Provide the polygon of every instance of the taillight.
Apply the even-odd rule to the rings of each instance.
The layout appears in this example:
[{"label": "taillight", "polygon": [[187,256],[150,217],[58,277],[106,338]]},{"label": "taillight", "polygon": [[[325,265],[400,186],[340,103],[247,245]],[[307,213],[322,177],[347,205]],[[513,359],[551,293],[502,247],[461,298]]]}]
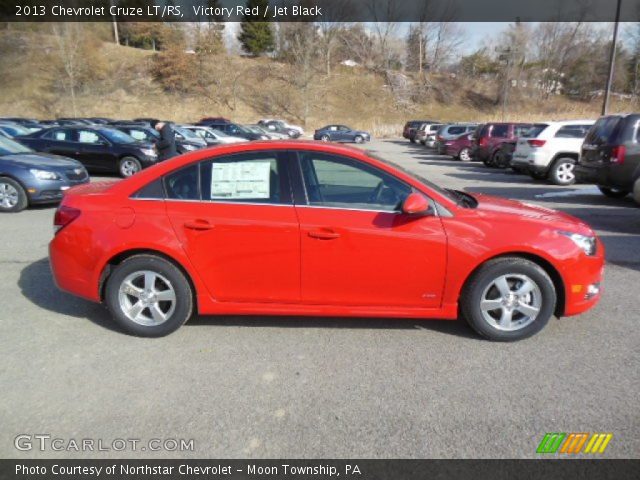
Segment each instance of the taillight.
[{"label": "taillight", "polygon": [[478,142],[479,146],[483,147],[487,145],[488,144],[488,140],[487,137],[481,137]]},{"label": "taillight", "polygon": [[611,152],[610,162],[614,164],[623,164],[624,162],[625,157],[626,153],[626,147],[622,145],[618,146],[616,146],[612,147]]},{"label": "taillight", "polygon": [[437,138],[437,141],[442,142],[444,139],[444,137],[438,135],[436,138]]},{"label": "taillight", "polygon": [[533,139],[527,140],[527,142],[531,147],[533,147],[538,148],[544,146],[546,142],[545,140]]},{"label": "taillight", "polygon": [[60,205],[56,211],[54,217],[54,232],[57,233],[63,228],[68,225],[77,218],[78,218],[81,213],[81,211],[75,208],[63,205]]}]

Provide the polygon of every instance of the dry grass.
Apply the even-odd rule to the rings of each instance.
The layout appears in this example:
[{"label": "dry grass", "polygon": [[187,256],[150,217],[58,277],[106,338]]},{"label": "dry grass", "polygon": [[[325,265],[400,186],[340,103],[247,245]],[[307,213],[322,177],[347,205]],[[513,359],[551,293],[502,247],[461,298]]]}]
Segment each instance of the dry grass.
[{"label": "dry grass", "polygon": [[[579,118],[593,118],[599,115],[601,101],[580,102],[557,96],[542,101],[537,95],[522,93],[512,95],[503,119],[502,105],[496,105],[490,87],[440,79],[434,92],[423,97],[423,103],[414,103],[400,108],[381,76],[363,69],[337,68],[329,79],[318,73],[311,88],[306,129],[311,130],[329,123],[342,123],[369,131],[376,137],[394,136],[399,134],[405,121],[410,118],[426,118],[444,121],[534,121]],[[239,122],[253,122],[263,116],[281,116],[300,124],[301,117],[270,105],[268,93],[277,93],[281,106],[289,101],[300,110],[301,96],[285,81],[266,81],[264,72],[276,72],[282,78],[295,74],[290,67],[265,59],[258,60],[223,56],[212,57],[213,66],[231,72],[242,72],[236,101],[230,105],[216,98],[216,86],[211,87],[211,95],[185,95],[166,93],[152,78],[149,72],[154,53],[104,42],[97,52],[105,67],[99,78],[91,79],[77,97],[78,115],[122,118],[153,117],[172,119],[178,122],[190,122],[207,115],[229,116]],[[3,32],[0,36],[0,116],[30,116],[38,118],[73,115],[70,103],[63,92],[52,95],[46,76],[38,74],[42,67],[30,61],[29,48],[46,45],[49,40],[42,36],[34,41],[34,37],[19,38]],[[611,111],[633,111],[634,104],[614,99]]]}]

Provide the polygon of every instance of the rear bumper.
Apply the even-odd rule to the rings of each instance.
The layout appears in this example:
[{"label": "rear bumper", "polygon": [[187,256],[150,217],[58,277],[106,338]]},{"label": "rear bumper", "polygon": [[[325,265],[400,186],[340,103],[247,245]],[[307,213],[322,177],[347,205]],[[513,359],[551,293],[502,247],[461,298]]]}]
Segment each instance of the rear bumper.
[{"label": "rear bumper", "polygon": [[585,183],[589,183],[601,185],[610,185],[609,176],[609,168],[602,166],[586,166],[583,164],[577,164],[574,169],[574,172],[578,181]]}]

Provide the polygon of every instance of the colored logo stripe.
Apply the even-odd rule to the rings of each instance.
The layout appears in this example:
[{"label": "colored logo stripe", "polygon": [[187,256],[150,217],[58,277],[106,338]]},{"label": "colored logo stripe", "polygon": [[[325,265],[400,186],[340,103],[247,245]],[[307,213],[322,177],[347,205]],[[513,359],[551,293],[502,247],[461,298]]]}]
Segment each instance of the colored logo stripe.
[{"label": "colored logo stripe", "polygon": [[589,453],[593,454],[598,453],[604,453],[612,437],[612,433],[602,433],[600,434],[593,434],[590,440],[585,449],[584,453]]},{"label": "colored logo stripe", "polygon": [[565,433],[547,433],[539,445],[537,449],[537,453],[541,453],[550,454],[555,453],[561,444],[566,435]]},{"label": "colored logo stripe", "polygon": [[544,454],[553,454],[557,452],[564,454],[577,454],[581,452],[588,454],[600,454],[604,453],[613,435],[610,433],[596,433],[592,434],[586,433],[547,433],[540,443],[537,449],[537,453]]}]

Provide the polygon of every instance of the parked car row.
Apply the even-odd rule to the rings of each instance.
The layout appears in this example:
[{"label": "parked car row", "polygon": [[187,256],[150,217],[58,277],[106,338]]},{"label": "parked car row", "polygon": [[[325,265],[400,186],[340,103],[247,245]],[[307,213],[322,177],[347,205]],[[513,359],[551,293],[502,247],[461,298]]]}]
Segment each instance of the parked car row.
[{"label": "parked car row", "polygon": [[408,121],[402,134],[412,142],[420,142],[442,154],[464,161],[482,161],[486,166],[494,168],[510,168],[519,173],[529,174],[535,180],[547,180],[555,185],[566,186],[579,182],[594,183],[607,196],[620,198],[632,193],[636,202],[640,203],[640,114],[606,115],[596,121],[588,119],[531,123],[509,122],[493,122],[479,125],[471,124],[443,124],[432,121]]}]

